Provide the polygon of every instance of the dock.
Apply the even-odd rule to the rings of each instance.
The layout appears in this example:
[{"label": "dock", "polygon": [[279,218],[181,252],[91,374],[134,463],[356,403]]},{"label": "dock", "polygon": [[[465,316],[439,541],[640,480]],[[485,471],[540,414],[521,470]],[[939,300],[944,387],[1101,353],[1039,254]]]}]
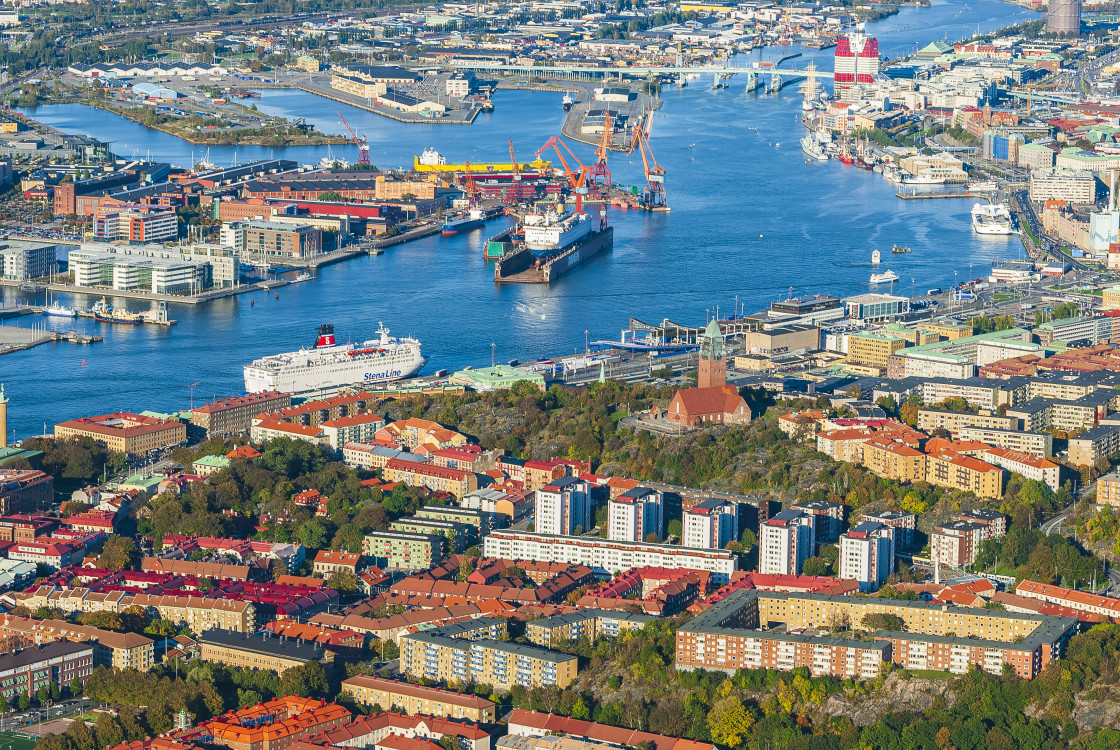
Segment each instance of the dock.
[{"label": "dock", "polygon": [[907,193],[900,190],[895,194],[899,198],[905,200],[934,199],[949,199],[953,198],[957,199],[974,197],[967,189],[963,191],[941,192],[924,192],[914,191]]},{"label": "dock", "polygon": [[103,337],[77,333],[76,331],[62,332],[36,328],[27,328],[11,326],[0,326],[0,355],[29,349],[43,344],[55,342],[67,342],[86,345],[103,341]]},{"label": "dock", "polygon": [[42,308],[26,305],[18,305],[13,307],[0,308],[0,321],[9,320],[27,315],[38,314],[42,312]]}]

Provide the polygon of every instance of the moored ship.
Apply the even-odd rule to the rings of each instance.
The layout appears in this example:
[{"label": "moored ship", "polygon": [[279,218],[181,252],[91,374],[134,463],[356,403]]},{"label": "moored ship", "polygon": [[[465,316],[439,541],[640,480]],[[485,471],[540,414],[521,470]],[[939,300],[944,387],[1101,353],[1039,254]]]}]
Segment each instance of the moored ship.
[{"label": "moored ship", "polygon": [[243,367],[246,392],[252,393],[272,390],[295,394],[319,392],[347,385],[386,382],[410,377],[418,373],[428,360],[422,356],[420,342],[413,338],[392,338],[382,323],[377,330],[379,337],[359,344],[349,343],[336,345],[333,325],[321,325],[314,346],[258,359]]},{"label": "moored ship", "polygon": [[830,158],[821,142],[811,133],[809,133],[801,139],[801,144],[803,152],[813,160],[822,161],[826,161]]},{"label": "moored ship", "polygon": [[440,227],[442,235],[452,235],[481,227],[484,225],[485,215],[480,209],[470,209],[469,211],[453,214],[441,223]]},{"label": "moored ship", "polygon": [[989,204],[977,203],[972,207],[971,218],[973,230],[978,234],[991,235],[1009,235],[1014,233],[1012,222],[1012,216],[1007,204]]},{"label": "moored ship", "polygon": [[132,325],[139,325],[144,321],[140,314],[131,312],[126,309],[120,308],[114,308],[104,297],[92,306],[91,311],[95,320],[99,322],[112,323],[118,323]]},{"label": "moored ship", "polygon": [[600,215],[600,226],[595,230],[592,218],[583,211],[567,213],[550,210],[541,213],[528,214],[521,225],[522,239],[514,239],[509,250],[495,263],[495,282],[532,283],[550,283],[571,269],[613,245],[613,228],[605,224],[605,209]]}]

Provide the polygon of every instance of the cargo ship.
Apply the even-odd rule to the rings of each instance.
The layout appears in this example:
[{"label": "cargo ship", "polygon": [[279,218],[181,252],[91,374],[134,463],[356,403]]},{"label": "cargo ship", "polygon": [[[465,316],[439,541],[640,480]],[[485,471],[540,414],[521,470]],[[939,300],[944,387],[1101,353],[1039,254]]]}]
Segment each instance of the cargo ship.
[{"label": "cargo ship", "polygon": [[471,209],[468,211],[451,215],[440,224],[441,235],[452,235],[478,228],[484,226],[485,215],[480,209]]},{"label": "cargo ship", "polygon": [[351,384],[387,382],[410,377],[418,373],[427,361],[421,354],[420,342],[412,338],[393,338],[381,323],[377,330],[378,338],[358,344],[350,343],[336,345],[333,325],[321,325],[313,347],[257,359],[243,368],[246,392],[278,391],[295,394],[320,392]]},{"label": "cargo ship", "polygon": [[580,211],[569,213],[551,210],[527,215],[521,226],[522,240],[512,239],[508,250],[496,263],[494,276],[495,282],[520,283],[551,283],[573,268],[613,246],[613,228],[605,224],[605,210],[600,213],[599,228],[595,230],[593,219],[587,213]]},{"label": "cargo ship", "polygon": [[126,309],[120,309],[114,308],[104,297],[92,306],[91,311],[95,320],[99,322],[110,323],[118,323],[132,325],[139,325],[144,321],[140,314],[131,312]]}]

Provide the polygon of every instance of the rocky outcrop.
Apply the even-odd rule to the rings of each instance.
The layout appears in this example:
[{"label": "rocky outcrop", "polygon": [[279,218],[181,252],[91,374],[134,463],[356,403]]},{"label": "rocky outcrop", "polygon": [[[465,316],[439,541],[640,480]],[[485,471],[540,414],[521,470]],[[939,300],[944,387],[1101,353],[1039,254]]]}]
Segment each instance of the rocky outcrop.
[{"label": "rocky outcrop", "polygon": [[909,677],[897,672],[888,677],[880,690],[874,691],[872,696],[850,693],[846,695],[837,694],[829,697],[821,707],[820,713],[828,717],[846,717],[859,726],[873,723],[888,713],[901,710],[924,711],[938,703],[947,707],[952,706],[959,696],[954,688],[955,681],[946,679],[921,679]]}]

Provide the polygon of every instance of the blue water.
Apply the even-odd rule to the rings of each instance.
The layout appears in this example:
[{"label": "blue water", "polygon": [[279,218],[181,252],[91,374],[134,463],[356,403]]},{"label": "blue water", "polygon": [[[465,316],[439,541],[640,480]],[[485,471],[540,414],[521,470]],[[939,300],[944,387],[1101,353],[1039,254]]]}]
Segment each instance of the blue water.
[{"label": "blue water", "polygon": [[[733,77],[730,89],[712,92],[706,79],[682,89],[666,88],[652,128],[651,147],[666,170],[670,215],[611,211],[615,248],[552,286],[495,286],[480,247],[501,223],[455,238],[433,237],[393,248],[383,254],[321,269],[316,280],[281,289],[279,300],[257,293],[199,306],[172,305],[175,328],[110,326],[82,319],[24,318],[9,323],[101,334],[106,341],[89,347],[57,343],[0,357],[0,380],[8,387],[10,428],[23,437],[65,418],[117,409],[174,410],[189,407],[191,382],[196,403],[242,390],[241,366],[254,358],[309,343],[319,323],[334,322],[340,337],[368,338],[381,320],[396,333],[417,336],[432,359],[428,370],[488,362],[492,342],[499,360],[560,354],[583,347],[584,336],[615,339],[631,318],[703,323],[708,310],[754,312],[789,294],[828,293],[843,296],[869,291],[870,251],[884,250],[884,266],[900,274],[894,291],[907,294],[982,275],[994,259],[1019,256],[1022,247],[1016,238],[980,238],[971,233],[967,200],[901,201],[882,176],[833,162],[807,164],[800,150],[800,99],[795,86],[775,96],[743,93],[744,80]],[[495,97],[496,110],[471,126],[407,125],[297,91],[266,91],[258,105],[262,110],[306,117],[326,132],[338,132],[336,109],[371,140],[372,161],[383,168],[406,165],[428,145],[455,161],[505,160],[510,136],[521,159],[558,133],[564,114],[557,94],[501,90]],[[954,0],[923,9],[910,8],[869,28],[886,55],[899,55],[937,38],[952,40],[1036,16],[996,0]],[[204,156],[204,149],[78,104],[39,107],[32,115],[53,126],[111,141],[118,155],[147,155],[185,165]],[[314,164],[326,148],[278,149],[211,147],[208,159],[220,165],[272,155]],[[616,182],[640,183],[641,160],[613,154],[610,163]],[[830,51],[803,50],[820,67],[831,70]],[[776,59],[800,48],[777,48],[754,53],[753,58]],[[99,295],[58,296],[62,302],[88,307]],[[887,251],[894,242],[912,246],[913,254],[892,257]],[[28,295],[6,287],[0,294],[6,305]],[[591,158],[591,147],[572,144],[580,158]],[[353,160],[355,148],[336,147],[335,153]],[[117,300],[135,310],[140,302]]]}]

